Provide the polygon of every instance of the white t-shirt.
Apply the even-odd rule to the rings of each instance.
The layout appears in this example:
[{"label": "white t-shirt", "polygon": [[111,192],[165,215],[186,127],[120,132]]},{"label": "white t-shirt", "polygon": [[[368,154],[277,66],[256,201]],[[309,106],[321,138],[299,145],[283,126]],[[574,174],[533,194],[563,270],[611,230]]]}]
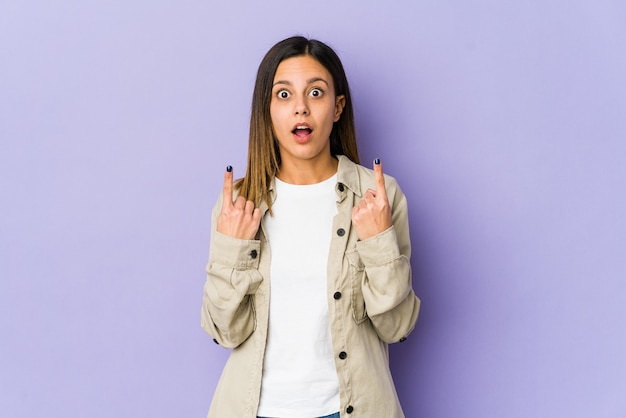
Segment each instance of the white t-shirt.
[{"label": "white t-shirt", "polygon": [[337,212],[335,187],[336,175],[320,183],[309,185],[293,185],[275,179],[276,199],[272,206],[274,216],[266,215],[265,223],[271,253],[269,330],[264,360],[260,403],[257,415],[271,417],[308,418],[327,415],[339,411],[340,406],[338,377],[335,369],[328,312],[327,267],[332,231],[333,219]]}]

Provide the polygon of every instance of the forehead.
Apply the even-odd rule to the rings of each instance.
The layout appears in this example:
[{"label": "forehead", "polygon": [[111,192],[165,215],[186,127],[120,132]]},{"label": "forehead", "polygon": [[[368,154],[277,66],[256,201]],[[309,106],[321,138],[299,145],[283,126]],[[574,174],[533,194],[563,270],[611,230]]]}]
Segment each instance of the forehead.
[{"label": "forehead", "polygon": [[274,76],[274,83],[282,81],[287,81],[292,83],[298,81],[305,81],[320,78],[324,80],[330,85],[332,85],[332,77],[328,70],[318,61],[309,55],[293,57],[283,60],[278,66]]}]

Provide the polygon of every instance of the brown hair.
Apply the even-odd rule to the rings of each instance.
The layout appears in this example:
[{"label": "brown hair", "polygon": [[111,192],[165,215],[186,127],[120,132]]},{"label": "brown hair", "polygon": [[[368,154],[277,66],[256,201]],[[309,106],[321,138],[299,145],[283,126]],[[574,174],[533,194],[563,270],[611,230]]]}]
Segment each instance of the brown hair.
[{"label": "brown hair", "polygon": [[327,45],[319,41],[298,36],[279,41],[267,52],[258,69],[252,100],[247,167],[245,177],[239,180],[235,186],[239,194],[254,202],[257,207],[264,201],[271,207],[271,202],[268,195],[270,185],[280,166],[281,158],[270,115],[270,106],[274,76],[278,65],[286,59],[298,56],[308,55],[314,58],[328,70],[333,79],[336,96],[345,95],[345,104],[340,119],[334,123],[330,136],[330,149],[332,155],[344,155],[354,162],[359,163],[352,103],[348,83],[342,63],[336,53]]}]

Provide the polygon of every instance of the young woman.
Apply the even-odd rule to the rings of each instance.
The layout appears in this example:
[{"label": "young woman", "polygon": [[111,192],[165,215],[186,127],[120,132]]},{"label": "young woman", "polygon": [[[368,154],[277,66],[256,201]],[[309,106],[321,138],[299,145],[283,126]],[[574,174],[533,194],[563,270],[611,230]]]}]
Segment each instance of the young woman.
[{"label": "young woman", "polygon": [[273,45],[259,66],[253,97],[246,176],[233,184],[233,168],[226,167],[223,191],[213,211],[211,245],[202,309],[202,327],[222,346],[233,349],[214,395],[208,417],[231,418],[403,417],[388,365],[388,343],[403,341],[412,330],[417,319],[420,302],[412,291],[407,201],[394,179],[383,174],[381,161],[375,160],[372,171],[359,165],[350,92],[342,64],[333,50],[322,42],[294,36]]}]

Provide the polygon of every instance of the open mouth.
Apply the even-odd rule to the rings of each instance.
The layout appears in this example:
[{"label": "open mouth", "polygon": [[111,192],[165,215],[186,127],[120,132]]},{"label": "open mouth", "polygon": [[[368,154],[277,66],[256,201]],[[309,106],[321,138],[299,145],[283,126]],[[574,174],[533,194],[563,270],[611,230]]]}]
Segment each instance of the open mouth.
[{"label": "open mouth", "polygon": [[305,125],[298,125],[292,130],[292,134],[293,134],[300,138],[304,138],[309,136],[311,134],[312,130],[311,128]]}]

